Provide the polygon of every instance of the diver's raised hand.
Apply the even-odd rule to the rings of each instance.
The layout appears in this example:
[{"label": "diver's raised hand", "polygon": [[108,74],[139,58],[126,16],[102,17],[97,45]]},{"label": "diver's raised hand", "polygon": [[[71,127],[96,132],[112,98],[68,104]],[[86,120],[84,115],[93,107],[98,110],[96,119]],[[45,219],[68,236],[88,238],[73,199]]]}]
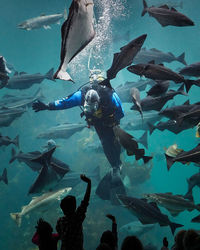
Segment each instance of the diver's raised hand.
[{"label": "diver's raised hand", "polygon": [[107,214],[106,217],[110,219],[111,220],[113,221],[111,222],[116,222],[115,216],[111,215],[112,214]]},{"label": "diver's raised hand", "polygon": [[38,100],[36,101],[32,104],[32,109],[36,112],[37,112],[44,110],[48,110],[49,108],[50,107],[46,104]]},{"label": "diver's raised hand", "polygon": [[91,179],[87,177],[83,174],[80,175],[81,180],[87,183],[91,183]]}]

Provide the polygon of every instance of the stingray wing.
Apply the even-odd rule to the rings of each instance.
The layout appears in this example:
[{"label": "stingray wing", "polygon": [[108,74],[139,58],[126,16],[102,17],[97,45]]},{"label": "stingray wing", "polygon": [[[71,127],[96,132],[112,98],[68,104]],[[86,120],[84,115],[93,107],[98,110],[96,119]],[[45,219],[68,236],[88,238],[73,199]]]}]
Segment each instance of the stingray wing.
[{"label": "stingray wing", "polygon": [[82,50],[88,45],[95,35],[94,27],[93,22],[93,0],[73,0],[69,10],[69,15],[67,20],[63,24],[61,30],[62,41],[61,46],[61,54],[60,58],[61,60],[60,65],[57,71],[54,76],[54,78],[70,81],[72,81],[71,77],[66,71],[67,66],[70,61]]}]

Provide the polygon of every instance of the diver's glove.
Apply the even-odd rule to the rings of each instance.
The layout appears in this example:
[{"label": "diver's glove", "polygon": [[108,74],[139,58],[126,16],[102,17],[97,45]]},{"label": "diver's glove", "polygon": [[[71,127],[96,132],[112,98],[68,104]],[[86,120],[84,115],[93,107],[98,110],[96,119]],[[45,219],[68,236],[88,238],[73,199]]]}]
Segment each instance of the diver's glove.
[{"label": "diver's glove", "polygon": [[37,112],[44,110],[49,110],[49,105],[42,102],[38,100],[36,101],[32,104],[32,109],[36,112]]}]

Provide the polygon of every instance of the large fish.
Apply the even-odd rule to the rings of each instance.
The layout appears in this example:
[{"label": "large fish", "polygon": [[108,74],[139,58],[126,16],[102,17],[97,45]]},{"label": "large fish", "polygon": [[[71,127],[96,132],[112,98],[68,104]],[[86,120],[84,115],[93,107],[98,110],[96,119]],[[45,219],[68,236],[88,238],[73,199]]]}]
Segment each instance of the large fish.
[{"label": "large fish", "polygon": [[194,63],[187,66],[183,68],[179,71],[179,75],[180,74],[188,76],[192,76],[199,77],[200,75],[200,62],[196,62],[198,63]]},{"label": "large fish", "polygon": [[5,167],[2,174],[0,177],[0,181],[2,181],[6,184],[8,184],[7,171],[7,170]]},{"label": "large fish", "polygon": [[136,221],[126,224],[119,228],[119,232],[120,232],[130,235],[135,235],[139,237],[143,236],[142,235],[147,233],[152,230],[155,226],[154,224],[143,225],[143,224],[138,221]]},{"label": "large fish", "polygon": [[155,202],[152,202],[148,203],[146,199],[139,199],[134,197],[130,197],[122,195],[118,195],[118,197],[122,203],[128,209],[136,216],[142,224],[152,224],[159,223],[160,226],[170,226],[173,235],[177,227],[181,227],[184,225],[177,224],[170,221],[167,215],[164,214],[163,215]]},{"label": "large fish", "polygon": [[38,135],[37,138],[40,139],[58,139],[56,138],[63,139],[67,139],[77,132],[81,131],[82,130],[86,127],[85,124],[78,124],[80,123],[75,124],[65,123],[66,124],[61,124],[57,126],[53,127],[52,127],[45,132]]},{"label": "large fish", "polygon": [[149,78],[155,80],[163,80],[163,81],[167,80],[171,80],[175,82],[175,83],[179,83],[183,82],[185,84],[187,92],[188,92],[192,85],[195,85],[200,86],[200,81],[198,80],[190,80],[186,79],[181,75],[164,66],[163,64],[155,64],[155,62],[154,61],[150,61],[150,62],[146,64],[144,63],[133,65],[132,65],[127,68],[128,70],[129,71],[140,76],[144,76],[147,78]]},{"label": "large fish", "polygon": [[31,186],[28,193],[30,194],[33,193],[41,193],[43,192],[52,190],[54,186],[58,183],[69,170],[69,169],[62,168],[54,163],[53,165],[52,162],[52,155],[56,148],[56,146],[43,153],[39,156],[34,158],[35,159],[31,159],[31,161],[39,163],[43,166],[42,167],[40,171],[38,176],[35,181]]},{"label": "large fish", "polygon": [[61,30],[62,41],[61,46],[60,65],[57,71],[54,75],[54,79],[55,78],[68,81],[72,81],[72,79],[66,71],[67,66],[70,61],[83,49],[91,42],[95,35],[94,24],[94,18],[93,7],[94,5],[93,0],[73,0],[69,10],[69,14],[67,20],[63,24]]},{"label": "large fish", "polygon": [[138,53],[134,59],[133,62],[135,64],[143,63],[147,63],[150,61],[154,60],[156,64],[164,63],[165,62],[169,63],[173,61],[177,61],[183,63],[181,64],[187,65],[187,63],[185,61],[185,53],[182,53],[180,56],[176,57],[170,52],[166,53],[159,50],[155,48],[154,48],[147,50],[146,48],[142,48]]},{"label": "large fish", "polygon": [[192,110],[187,113],[181,114],[179,115],[178,113],[177,116],[175,119],[179,125],[184,121],[187,121],[188,123],[188,119],[190,121],[191,119],[195,120],[196,118],[196,122],[195,127],[199,122],[200,112],[200,108],[194,110]]},{"label": "large fish", "polygon": [[168,193],[160,193],[144,194],[143,197],[150,201],[155,202],[159,205],[166,208],[169,211],[172,216],[176,216],[180,214],[178,213],[185,211],[185,210],[192,211],[196,208],[199,212],[200,210],[200,205],[196,205],[191,201],[186,200],[182,195],[174,195],[170,192]]},{"label": "large fish", "polygon": [[[183,84],[177,91],[171,90],[168,91],[168,92],[161,96],[156,97],[148,96],[146,98],[142,99],[140,103],[141,105],[141,109],[145,111],[153,110],[160,111],[165,104],[170,100],[172,99],[177,95],[185,95],[187,94],[183,91],[184,87]],[[134,104],[131,108],[131,110],[136,110],[139,108]]]},{"label": "large fish", "polygon": [[114,79],[119,71],[124,68],[132,64],[134,58],[141,48],[147,36],[146,34],[143,35],[133,40],[129,43],[121,48],[119,53],[115,53],[114,56],[112,64],[110,68],[107,72],[107,79],[112,80],[110,79]]},{"label": "large fish", "polygon": [[185,151],[181,149],[178,149],[177,145],[175,144],[171,146],[166,150],[165,155],[167,163],[167,167],[169,171],[171,167],[175,162],[180,162],[183,164],[187,164],[191,162],[198,163],[200,163],[200,144],[198,144],[195,148],[191,149],[193,150]]},{"label": "large fish", "polygon": [[147,92],[147,96],[148,95],[155,97],[160,96],[166,93],[168,89],[170,82],[168,81],[159,81]]},{"label": "large fish", "polygon": [[13,109],[5,108],[1,108],[0,111],[0,127],[4,127],[4,126],[6,127],[10,125],[15,119],[19,117],[28,110],[25,108],[21,108],[21,107],[19,108],[11,108]]},{"label": "large fish", "polygon": [[33,197],[31,201],[28,205],[22,207],[22,208],[21,212],[17,213],[10,213],[11,218],[16,222],[19,227],[20,227],[22,219],[22,217],[31,213],[35,211],[39,211],[41,212],[45,210],[43,209],[49,209],[50,206],[54,204],[55,204],[56,200],[60,200],[65,196],[71,191],[71,187],[68,187],[57,191],[49,192],[42,195],[41,196]]},{"label": "large fish", "polygon": [[8,83],[6,86],[6,88],[13,89],[25,89],[30,88],[33,84],[37,84],[41,83],[44,79],[49,79],[47,80],[55,81],[53,78],[53,69],[52,67],[45,75],[39,74],[41,73],[32,74],[28,74],[24,72],[18,73],[16,71],[13,77],[9,79]]},{"label": "large fish", "polygon": [[163,5],[164,6],[157,7],[151,6],[153,7],[148,7],[146,2],[147,1],[143,0],[143,4],[144,8],[142,14],[143,17],[146,13],[150,13],[148,14],[153,17],[164,27],[169,25],[182,27],[183,26],[194,26],[194,22],[186,16],[179,12],[174,8],[173,7],[170,9],[167,4]]},{"label": "large fish", "polygon": [[118,126],[115,126],[114,128],[114,132],[116,137],[119,141],[120,143],[126,151],[128,156],[135,155],[136,160],[143,159],[144,163],[147,163],[150,159],[151,161],[152,157],[143,155],[145,154],[145,153],[144,149],[139,149],[138,144],[138,143],[133,136],[129,134],[122,129]]},{"label": "large fish", "polygon": [[0,135],[0,147],[3,146],[7,146],[11,144],[13,144],[19,148],[19,135],[18,135],[12,140],[10,137],[1,135],[1,132]]},{"label": "large fish", "polygon": [[32,103],[37,100],[41,100],[44,96],[43,97],[42,92],[40,88],[35,92],[36,93],[32,96],[28,95],[21,95],[16,96],[10,95],[7,94],[3,96],[3,97],[0,101],[0,106],[5,108],[9,108],[13,109],[14,108],[18,108],[22,107],[31,106]]},{"label": "large fish", "polygon": [[55,23],[60,24],[60,19],[65,18],[66,13],[62,14],[53,14],[49,15],[41,14],[40,16],[36,17],[26,20],[18,25],[17,27],[21,29],[29,30],[38,29],[43,27],[45,29],[49,29],[51,28],[50,25]]}]

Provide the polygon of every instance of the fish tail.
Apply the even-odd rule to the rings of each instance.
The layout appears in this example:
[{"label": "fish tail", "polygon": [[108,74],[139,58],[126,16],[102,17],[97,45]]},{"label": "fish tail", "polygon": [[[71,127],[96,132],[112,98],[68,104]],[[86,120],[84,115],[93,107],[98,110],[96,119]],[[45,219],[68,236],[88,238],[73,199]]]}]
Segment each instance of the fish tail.
[{"label": "fish tail", "polygon": [[19,228],[21,225],[21,219],[22,221],[21,214],[19,213],[10,213],[11,218],[15,221]]},{"label": "fish tail", "polygon": [[179,87],[181,88],[178,88],[177,92],[178,92],[182,95],[183,95],[187,96],[189,94],[185,93],[184,88],[184,84],[183,84]]},{"label": "fish tail", "polygon": [[193,80],[185,79],[184,83],[186,88],[186,90],[187,94],[192,86],[193,85],[200,86],[200,80],[199,79],[197,80]]},{"label": "fish tail", "polygon": [[150,161],[153,157],[149,156],[143,156],[143,160],[145,164]]},{"label": "fish tail", "polygon": [[13,144],[15,144],[19,149],[19,136],[18,134],[14,140],[13,139]]},{"label": "fish tail", "polygon": [[4,168],[1,178],[2,182],[3,180],[5,184],[8,184],[7,171],[7,170],[8,169]]},{"label": "fish tail", "polygon": [[156,128],[154,125],[148,122],[147,123],[147,124],[149,128],[150,136]]},{"label": "fish tail", "polygon": [[192,190],[189,191],[183,196],[184,198],[189,200],[193,202],[194,200],[192,193]]},{"label": "fish tail", "polygon": [[176,228],[184,226],[182,224],[172,223],[170,223],[170,227],[173,235],[174,235],[174,233],[176,229]]},{"label": "fish tail", "polygon": [[187,65],[187,64],[185,60],[185,53],[184,51],[181,55],[176,58],[177,60],[178,61],[183,64],[186,65]]},{"label": "fish tail", "polygon": [[144,149],[138,149],[135,153],[135,159],[138,160],[144,157],[144,153],[145,153]]},{"label": "fish tail", "polygon": [[173,158],[175,157],[168,156],[166,153],[165,155],[167,163],[167,167],[168,171],[169,171],[171,167],[174,163]]},{"label": "fish tail", "polygon": [[147,9],[148,8],[147,4],[145,0],[143,0],[143,6],[144,8],[142,12],[141,16],[144,16],[147,12],[146,8]]},{"label": "fish tail", "polygon": [[144,133],[137,141],[143,145],[147,150],[148,148],[147,135],[147,131],[144,132]]},{"label": "fish tail", "polygon": [[9,162],[11,164],[15,159],[16,161],[16,152],[14,148],[12,148],[11,154],[12,154],[11,158]]},{"label": "fish tail", "polygon": [[54,76],[53,78],[54,73],[54,69],[52,68],[46,73],[45,78],[46,78],[50,80],[55,81]]}]

